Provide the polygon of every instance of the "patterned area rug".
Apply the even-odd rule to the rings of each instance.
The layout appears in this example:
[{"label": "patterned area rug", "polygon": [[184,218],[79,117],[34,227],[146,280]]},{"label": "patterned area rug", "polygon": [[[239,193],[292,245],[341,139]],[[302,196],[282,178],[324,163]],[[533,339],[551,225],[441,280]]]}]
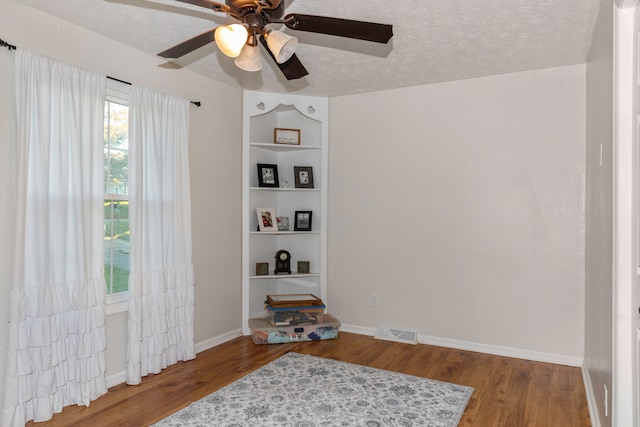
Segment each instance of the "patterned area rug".
[{"label": "patterned area rug", "polygon": [[193,426],[238,427],[279,426],[302,427],[355,426],[370,427],[397,426],[452,427],[457,426],[472,393],[473,388],[307,355],[289,353],[231,384],[194,403],[160,422],[154,426],[189,427]]}]

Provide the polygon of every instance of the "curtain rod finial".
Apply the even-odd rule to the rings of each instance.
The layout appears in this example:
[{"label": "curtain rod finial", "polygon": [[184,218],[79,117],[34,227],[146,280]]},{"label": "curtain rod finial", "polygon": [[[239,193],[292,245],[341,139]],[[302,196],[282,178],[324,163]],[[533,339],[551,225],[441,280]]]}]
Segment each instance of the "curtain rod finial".
[{"label": "curtain rod finial", "polygon": [[10,44],[1,39],[0,40],[0,47],[6,47],[10,50],[8,51],[15,50],[16,50],[16,46]]}]

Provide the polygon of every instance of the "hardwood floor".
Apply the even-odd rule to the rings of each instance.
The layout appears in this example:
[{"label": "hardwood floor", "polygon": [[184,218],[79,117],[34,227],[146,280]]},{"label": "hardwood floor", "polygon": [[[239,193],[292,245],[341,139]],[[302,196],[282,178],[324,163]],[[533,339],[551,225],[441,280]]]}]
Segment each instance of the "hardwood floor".
[{"label": "hardwood floor", "polygon": [[419,344],[413,345],[377,340],[371,337],[341,332],[337,339],[313,342],[272,345],[256,345],[247,337],[241,337],[198,354],[196,360],[171,366],[160,374],[146,377],[139,386],[118,385],[110,389],[108,393],[92,403],[90,407],[67,407],[50,421],[42,423],[29,422],[26,426],[144,426],[152,424],[288,352],[292,351],[474,387],[474,391],[459,426],[499,427],[544,426],[574,427],[591,426],[581,372],[578,368],[497,356]]}]

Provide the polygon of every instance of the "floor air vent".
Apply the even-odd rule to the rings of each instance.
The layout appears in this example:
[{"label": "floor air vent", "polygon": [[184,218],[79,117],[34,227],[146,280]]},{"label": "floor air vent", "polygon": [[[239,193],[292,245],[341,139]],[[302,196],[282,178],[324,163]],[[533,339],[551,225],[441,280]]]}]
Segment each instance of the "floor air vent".
[{"label": "floor air vent", "polygon": [[417,344],[417,332],[415,331],[395,328],[378,327],[377,332],[375,338],[379,339],[399,342],[413,344]]}]

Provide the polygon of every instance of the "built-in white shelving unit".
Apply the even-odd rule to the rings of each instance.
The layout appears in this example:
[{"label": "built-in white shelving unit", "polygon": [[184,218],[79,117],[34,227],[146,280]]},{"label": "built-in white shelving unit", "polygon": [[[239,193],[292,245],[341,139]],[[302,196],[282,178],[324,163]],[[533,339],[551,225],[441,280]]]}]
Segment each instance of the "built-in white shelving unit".
[{"label": "built-in white shelving unit", "polygon": [[[242,240],[243,244],[242,281],[242,310],[243,332],[246,336],[251,332],[248,325],[248,319],[264,315],[264,302],[267,294],[300,293],[312,293],[327,302],[327,214],[328,150],[328,98],[245,91],[243,99],[243,203]],[[290,231],[258,232],[257,208],[273,208],[277,216],[289,216]],[[257,163],[276,164],[280,180],[286,180],[289,186],[276,188],[258,186]],[[274,128],[300,129],[300,145],[274,144]],[[313,167],[314,188],[295,188],[294,166]],[[275,274],[275,253],[281,249],[290,251],[292,274]],[[294,231],[294,211],[312,211],[312,222],[311,231]],[[269,275],[256,275],[257,262],[269,262]],[[296,272],[298,261],[309,261],[310,272],[303,274]]]}]

